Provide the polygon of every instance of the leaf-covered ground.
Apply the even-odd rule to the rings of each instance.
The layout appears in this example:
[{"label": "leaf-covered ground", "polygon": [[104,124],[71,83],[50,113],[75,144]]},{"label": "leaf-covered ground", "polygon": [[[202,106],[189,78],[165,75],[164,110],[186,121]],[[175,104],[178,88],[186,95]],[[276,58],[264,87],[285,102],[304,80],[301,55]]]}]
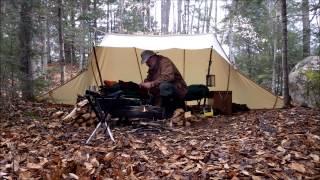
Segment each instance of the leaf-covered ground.
[{"label": "leaf-covered ground", "polygon": [[231,116],[218,116],[211,119],[205,119],[188,127],[164,127],[126,126],[114,128],[113,132],[117,143],[114,143],[100,131],[93,139],[89,145],[84,144],[94,127],[79,127],[63,123],[58,119],[50,118],[50,114],[58,110],[66,110],[71,108],[41,104],[21,103],[19,106],[11,106],[8,111],[2,113],[0,127],[1,131],[0,142],[0,178],[9,179],[115,179],[267,179],[320,179],[320,114],[319,110],[300,108],[277,110],[270,110],[252,111]]}]

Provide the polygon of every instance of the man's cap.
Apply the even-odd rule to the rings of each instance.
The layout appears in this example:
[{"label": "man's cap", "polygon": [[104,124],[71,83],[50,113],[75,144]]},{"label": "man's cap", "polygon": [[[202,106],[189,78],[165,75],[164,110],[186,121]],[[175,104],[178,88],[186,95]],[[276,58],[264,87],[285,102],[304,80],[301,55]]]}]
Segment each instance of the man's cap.
[{"label": "man's cap", "polygon": [[141,54],[141,64],[147,63],[145,62],[151,57],[157,54],[153,51],[149,50],[144,50]]}]

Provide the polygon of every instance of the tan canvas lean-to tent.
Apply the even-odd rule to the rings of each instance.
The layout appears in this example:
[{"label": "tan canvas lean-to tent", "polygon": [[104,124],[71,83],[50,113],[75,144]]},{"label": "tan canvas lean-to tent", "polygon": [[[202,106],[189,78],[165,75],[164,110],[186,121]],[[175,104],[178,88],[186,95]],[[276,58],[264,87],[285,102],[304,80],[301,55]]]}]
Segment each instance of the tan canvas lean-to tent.
[{"label": "tan canvas lean-to tent", "polygon": [[[195,84],[206,84],[206,78],[210,56],[210,52],[212,47],[212,54],[211,58],[212,62],[210,73],[215,75],[215,86],[210,88],[210,90],[225,91],[232,91],[232,99],[233,103],[246,104],[250,109],[279,108],[283,106],[283,100],[258,85],[233,68],[214,35],[191,35],[159,36],[123,35],[114,34],[110,34],[105,36],[100,45],[95,47],[96,50],[97,60],[103,80],[111,80],[115,81],[119,80],[128,81],[139,83],[146,77],[147,71],[146,65],[140,65],[140,53],[145,49],[155,50],[160,54],[169,57],[175,64],[182,74],[188,85]],[[74,78],[58,88],[52,90],[40,98],[46,99],[54,103],[73,104],[76,102],[77,95],[83,95],[86,89],[90,86],[95,86],[100,85],[99,76],[93,53],[91,53],[87,69]]]}]

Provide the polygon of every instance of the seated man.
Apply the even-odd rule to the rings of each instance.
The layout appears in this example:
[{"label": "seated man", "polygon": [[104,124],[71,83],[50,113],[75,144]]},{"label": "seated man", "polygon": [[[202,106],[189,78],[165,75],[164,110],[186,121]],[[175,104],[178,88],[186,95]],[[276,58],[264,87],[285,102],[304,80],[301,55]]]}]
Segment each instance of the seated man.
[{"label": "seated man", "polygon": [[141,58],[142,58],[141,62],[142,64],[146,63],[149,68],[147,78],[139,85],[141,86],[149,90],[149,91],[152,96],[152,105],[158,105],[162,106],[165,110],[167,117],[171,116],[176,108],[184,108],[184,98],[187,92],[187,86],[180,73],[176,67],[170,59],[164,56],[158,55],[154,52],[150,50],[146,50],[141,53]]}]

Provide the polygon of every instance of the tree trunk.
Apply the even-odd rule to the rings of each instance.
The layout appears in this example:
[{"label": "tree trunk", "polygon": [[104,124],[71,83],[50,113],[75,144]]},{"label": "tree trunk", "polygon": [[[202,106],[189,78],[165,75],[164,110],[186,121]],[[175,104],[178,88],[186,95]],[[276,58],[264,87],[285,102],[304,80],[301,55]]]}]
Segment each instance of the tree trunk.
[{"label": "tree trunk", "polygon": [[277,61],[277,73],[278,71],[277,81],[278,87],[277,85],[276,92],[278,93],[275,93],[282,96],[283,95],[282,91],[283,83],[283,79],[281,75],[283,71],[282,70],[282,63],[279,61]]},{"label": "tree trunk", "polygon": [[[97,24],[97,19],[95,16],[93,25],[94,29],[94,42],[96,43],[98,40],[97,33],[99,32],[96,31],[98,27]],[[98,0],[94,0],[93,3],[93,10],[96,15],[97,12],[97,4],[99,3]]]},{"label": "tree trunk", "polygon": [[307,0],[302,0],[302,14],[303,32],[303,57],[308,57],[310,54],[310,29],[309,12],[309,1]]},{"label": "tree trunk", "polygon": [[167,34],[169,31],[169,27],[170,17],[169,19],[170,15],[171,4],[171,0],[166,0],[166,30]]},{"label": "tree trunk", "polygon": [[233,26],[235,14],[233,14],[237,11],[235,10],[237,6],[237,1],[232,1],[231,8],[230,14],[231,12],[232,14],[231,13],[229,23],[228,38],[229,54],[229,60],[230,60],[232,64],[236,64],[233,51],[233,44],[234,42],[233,35],[234,37],[233,32]]},{"label": "tree trunk", "polygon": [[186,18],[187,19],[186,22],[187,22],[186,26],[187,28],[186,29],[186,33],[189,33],[190,25],[189,27],[190,23],[190,20],[189,22],[190,18],[190,0],[186,0],[187,5],[186,6],[187,13]]},{"label": "tree trunk", "polygon": [[[80,35],[81,37],[81,42],[82,40],[80,47],[79,46],[80,60],[79,64],[80,66],[80,70],[82,70],[84,68],[85,64],[85,52],[86,44],[85,39],[88,32],[88,27],[86,22],[83,18],[80,23],[80,28],[81,26],[82,31]],[[84,16],[86,16],[88,12],[88,5],[87,0],[81,0],[81,14]]]},{"label": "tree trunk", "polygon": [[162,0],[161,3],[161,33],[164,33],[165,31],[165,9],[166,7],[165,6],[166,0]]},{"label": "tree trunk", "polygon": [[111,2],[107,1],[107,10],[106,14],[107,20],[107,31],[106,31],[108,34],[110,27],[110,3]]},{"label": "tree trunk", "polygon": [[67,64],[71,64],[71,41],[69,39],[65,39],[67,40],[64,40],[64,51],[65,63]]},{"label": "tree trunk", "polygon": [[115,19],[114,21],[115,17],[114,18],[115,14],[111,12],[110,15],[110,20],[111,18],[110,23],[110,32],[114,32],[115,27],[114,29],[115,24],[114,26]]},{"label": "tree trunk", "polygon": [[205,29],[205,27],[208,17],[208,2],[209,1],[205,0],[205,4],[204,11],[205,9],[204,16],[202,22],[202,28],[201,32],[204,33]]},{"label": "tree trunk", "polygon": [[253,67],[252,62],[251,56],[253,56],[251,53],[251,51],[250,44],[246,44],[247,53],[248,63],[247,67],[248,73],[249,78],[252,78],[252,73],[253,75],[252,70],[252,65]]},{"label": "tree trunk", "polygon": [[114,17],[113,19],[114,16],[112,12],[110,11],[109,15],[110,13],[110,28],[109,32],[113,32],[113,31],[114,27],[113,29],[114,25],[113,27]]},{"label": "tree trunk", "polygon": [[281,9],[282,27],[282,40],[283,38],[282,47],[282,68],[283,74],[282,72],[283,86],[283,91],[284,103],[284,107],[288,107],[290,104],[289,92],[288,81],[288,74],[287,55],[288,51],[287,48],[287,43],[288,39],[287,34],[287,13],[286,0],[281,0]]},{"label": "tree trunk", "polygon": [[177,26],[176,21],[176,17],[175,13],[176,15],[175,10],[175,2],[173,2],[172,5],[172,15],[173,27],[172,31],[175,35],[177,31],[176,30],[176,26]]},{"label": "tree trunk", "polygon": [[[275,22],[274,20],[271,21],[273,25],[272,27],[273,35],[273,56],[272,73],[272,91],[275,95],[277,92],[277,86],[279,86],[278,82],[277,81],[277,76],[279,76],[279,71],[277,74],[277,68],[278,64],[277,60],[277,56],[278,44],[277,46],[278,40],[278,25],[279,21],[278,10],[276,7],[276,18]],[[270,11],[273,10],[271,9],[273,5],[270,5]],[[271,13],[270,14],[271,16]]]},{"label": "tree trunk", "polygon": [[182,0],[178,0],[177,9],[178,7],[177,12],[178,23],[177,26],[177,32],[180,33],[181,33],[181,22],[182,16],[181,18],[182,12],[182,8],[181,10],[182,6]]},{"label": "tree trunk", "polygon": [[[217,9],[218,5],[217,6],[218,2],[217,4],[218,0],[215,0],[215,20],[214,24],[215,22],[214,28],[215,26],[215,32],[217,32],[217,15],[218,7]],[[211,0],[210,9],[212,9],[212,2]],[[211,17],[211,11],[213,10],[210,10],[210,16],[208,17]]]},{"label": "tree trunk", "polygon": [[33,25],[32,18],[33,4],[33,0],[25,0],[21,2],[20,21],[19,31],[20,49],[20,60],[21,66],[20,68],[23,74],[22,81],[21,80],[22,86],[22,96],[23,98],[28,100],[33,99],[34,96],[33,91],[33,84],[32,65],[31,61],[32,53],[31,42],[32,44],[32,31]]},{"label": "tree trunk", "polygon": [[[75,51],[76,51],[75,44],[76,35],[75,31],[76,27],[75,20],[75,8],[71,8],[70,17],[71,28],[72,32],[71,33],[70,50],[70,64],[71,66],[77,62],[76,60]],[[72,5],[74,6],[76,5],[74,0],[72,0]]]},{"label": "tree trunk", "polygon": [[165,0],[161,1],[161,33],[168,33],[169,22],[170,10],[171,4],[171,0]]},{"label": "tree trunk", "polygon": [[62,7],[63,9],[63,4],[62,0],[58,0],[58,27],[59,45],[59,50],[60,68],[60,83],[62,84],[64,83],[65,73],[65,66],[64,49],[64,44],[63,33],[63,29],[62,25],[63,21],[62,19],[63,15],[62,12],[63,14]]},{"label": "tree trunk", "polygon": [[2,0],[0,0],[0,103],[4,103],[2,101],[2,88],[4,85],[2,79],[3,78],[2,75],[3,77],[2,73],[3,75],[2,70],[2,18],[5,17],[1,14],[3,14],[2,11]]},{"label": "tree trunk", "polygon": [[[47,49],[46,51],[48,60],[47,60],[49,64],[52,63],[51,54],[51,47],[50,38],[51,40],[50,35],[50,26],[49,21],[50,17],[50,13],[47,13],[46,18],[46,45]],[[49,5],[48,1],[50,0],[46,0],[46,8],[49,9]]]},{"label": "tree trunk", "polygon": [[46,23],[47,19],[45,18],[41,18],[40,22],[41,28],[42,29],[40,37],[41,39],[41,67],[42,74],[46,80],[47,74],[48,64],[47,49],[46,44],[47,46],[47,32]]},{"label": "tree trunk", "polygon": [[[200,25],[201,13],[201,9],[200,9],[203,2],[203,0],[201,0],[198,7],[197,12],[198,10],[197,14],[198,12],[198,17],[197,30],[197,34],[199,34],[200,30]],[[194,15],[196,13],[193,13],[193,17]],[[192,28],[192,23],[191,25],[191,30]]]},{"label": "tree trunk", "polygon": [[192,34],[193,30],[192,32],[193,28],[193,25],[195,13],[195,8],[193,8],[191,19],[191,20],[190,24],[189,22],[190,26],[188,26],[188,34]]},{"label": "tree trunk", "polygon": [[147,32],[151,32],[151,22],[150,7],[150,0],[147,0],[146,7],[146,12],[147,26]]},{"label": "tree trunk", "polygon": [[121,34],[124,30],[123,29],[123,23],[124,9],[124,2],[125,4],[124,0],[120,0],[119,11],[120,11],[119,18],[120,19],[119,26],[119,31]]},{"label": "tree trunk", "polygon": [[[72,24],[68,21],[68,17],[71,17],[71,11],[66,11],[62,13],[62,19],[63,19],[67,22],[65,26],[66,31],[64,32],[63,30],[63,32],[64,52],[65,64],[70,64],[71,62],[71,40],[72,42],[70,35],[71,35],[70,30],[68,31],[67,29],[70,29],[70,25],[68,24]],[[70,4],[68,4],[69,6],[73,7],[73,4],[71,0]],[[64,26],[63,24],[62,27]],[[74,8],[70,8],[72,9]]]}]

